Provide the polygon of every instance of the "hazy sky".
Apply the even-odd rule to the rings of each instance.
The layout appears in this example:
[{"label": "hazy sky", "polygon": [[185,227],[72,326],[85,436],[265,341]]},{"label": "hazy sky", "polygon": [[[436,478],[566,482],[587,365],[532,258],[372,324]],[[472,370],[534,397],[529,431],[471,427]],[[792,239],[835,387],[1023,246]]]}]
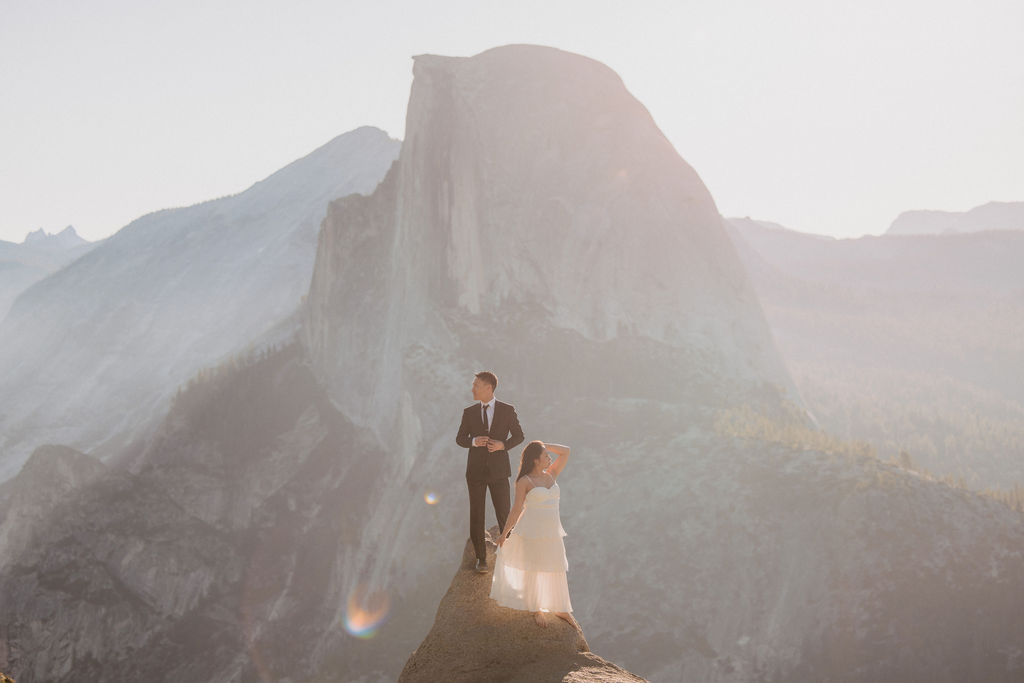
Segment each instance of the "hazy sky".
[{"label": "hazy sky", "polygon": [[320,0],[258,1],[0,0],[0,239],[20,242],[32,228],[55,232],[72,223],[89,240],[107,236],[144,213],[236,193],[347,130],[370,123],[402,138],[413,54],[471,55],[507,43],[543,43],[596,58],[617,71],[710,190],[723,214],[774,220],[797,230],[846,236],[883,232],[900,211],[917,208],[964,210],[991,200],[1024,201],[1024,3],[1019,0],[943,0],[616,2],[585,0],[422,2]]}]

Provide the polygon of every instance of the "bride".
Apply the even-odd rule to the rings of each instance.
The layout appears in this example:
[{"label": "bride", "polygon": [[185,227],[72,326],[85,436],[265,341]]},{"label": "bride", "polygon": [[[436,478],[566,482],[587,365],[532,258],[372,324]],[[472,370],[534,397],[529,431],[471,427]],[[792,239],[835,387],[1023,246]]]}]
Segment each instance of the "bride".
[{"label": "bride", "polygon": [[[515,487],[515,501],[501,535],[497,542],[498,548],[490,596],[502,606],[534,612],[535,619],[540,626],[546,626],[546,613],[552,613],[578,628],[572,616],[566,576],[568,565],[562,538],[566,535],[560,523],[559,510],[559,490],[556,479],[566,465],[570,452],[568,447],[534,440],[524,448]],[[551,453],[559,457],[552,465]]]}]

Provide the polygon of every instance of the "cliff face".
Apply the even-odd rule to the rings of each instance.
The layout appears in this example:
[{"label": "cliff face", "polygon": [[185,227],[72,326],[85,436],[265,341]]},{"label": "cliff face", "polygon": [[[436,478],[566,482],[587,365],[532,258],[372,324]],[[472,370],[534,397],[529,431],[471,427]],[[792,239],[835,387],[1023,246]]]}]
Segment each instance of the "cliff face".
[{"label": "cliff face", "polygon": [[507,344],[537,345],[542,356],[552,351],[539,337],[549,331],[574,335],[590,346],[638,339],[700,356],[693,369],[729,386],[727,393],[769,383],[787,388],[788,380],[757,302],[705,186],[664,137],[642,105],[630,95],[614,72],[593,60],[548,48],[510,45],[469,58],[417,56],[402,153],[375,195],[332,202],[321,235],[304,330],[305,343],[340,408],[381,433],[394,431],[403,389],[418,387],[406,357],[415,348],[444,350],[454,362],[473,360],[447,350],[486,335]]},{"label": "cliff face", "polygon": [[46,523],[54,509],[107,470],[99,461],[67,447],[48,445],[39,448],[21,472],[16,482],[0,486],[0,550],[0,568],[12,563],[13,559],[36,543],[36,534]]},{"label": "cliff face", "polygon": [[[372,503],[365,543],[351,549],[354,575],[366,574],[404,594],[460,545],[465,533],[464,455],[450,444],[473,372],[487,367],[498,372],[500,397],[517,405],[528,437],[569,442],[580,456],[564,477],[571,587],[591,639],[604,654],[654,679],[761,680],[798,675],[856,681],[891,676],[922,680],[967,666],[979,646],[992,656],[983,675],[1003,676],[1016,665],[998,653],[1010,636],[954,646],[983,623],[943,630],[956,608],[977,601],[988,622],[1013,622],[1001,601],[987,594],[975,557],[996,562],[1000,577],[1021,575],[1018,515],[996,503],[983,504],[875,461],[724,437],[715,429],[721,412],[742,405],[777,416],[789,385],[764,321],[706,190],[611,71],[589,60],[546,48],[511,46],[468,58],[417,57],[403,153],[373,196],[333,202],[324,223],[303,329],[303,341],[336,406],[376,435],[387,453],[387,486]],[[911,644],[924,633],[950,645],[943,659],[931,663]],[[965,542],[968,527],[983,546],[947,555],[943,548]],[[897,519],[916,540],[908,550],[890,524]],[[911,512],[900,507],[904,486],[919,492]],[[433,493],[437,507],[424,506],[422,493]],[[958,596],[950,602],[934,599],[945,590]],[[946,519],[934,528],[920,519]],[[945,573],[958,577],[941,589]],[[932,598],[915,593],[925,583]]]},{"label": "cliff face", "polygon": [[[358,429],[334,411],[293,346],[197,383],[181,395],[146,449],[126,468],[109,466],[69,449],[50,447],[37,450],[16,477],[0,490],[0,538],[5,542],[0,557],[0,665],[24,683],[86,680],[125,681],[189,679],[206,681],[305,680],[348,681],[360,666],[346,658],[345,595],[338,577],[349,575],[351,550],[366,523],[367,500],[375,494],[380,454]],[[399,648],[406,653],[413,642],[411,635]]]},{"label": "cliff face", "polygon": [[[212,637],[201,649],[205,658],[224,653],[224,643],[234,638],[227,630],[211,631],[215,616],[201,613],[203,605],[238,579],[243,567],[237,552],[222,535],[192,517],[167,494],[123,472],[111,471],[93,458],[70,450],[45,447],[36,450],[19,475],[7,484],[0,534],[4,541],[0,570],[0,592],[3,602],[0,630],[5,636],[0,664],[20,681],[123,680],[156,680],[186,645],[183,638],[190,629]],[[152,648],[152,658],[138,656]]]},{"label": "cliff face", "polygon": [[[338,410],[376,435],[386,453],[387,486],[381,488],[345,585],[351,589],[365,575],[404,594],[407,586],[420,585],[465,539],[464,453],[451,444],[474,371],[489,367],[500,375],[499,397],[517,403],[529,438],[565,439],[602,463],[655,423],[659,434],[686,431],[696,410],[706,426],[715,407],[741,402],[773,409],[790,384],[761,312],[706,188],[612,71],[593,60],[548,48],[510,45],[471,58],[417,57],[401,156],[373,195],[332,201],[324,221],[302,329],[303,345]],[[433,491],[443,503],[436,510],[424,510],[423,494]],[[594,526],[606,522],[610,509],[591,518]],[[430,540],[422,538],[424,514],[429,522]],[[660,414],[662,405],[687,406]]]}]

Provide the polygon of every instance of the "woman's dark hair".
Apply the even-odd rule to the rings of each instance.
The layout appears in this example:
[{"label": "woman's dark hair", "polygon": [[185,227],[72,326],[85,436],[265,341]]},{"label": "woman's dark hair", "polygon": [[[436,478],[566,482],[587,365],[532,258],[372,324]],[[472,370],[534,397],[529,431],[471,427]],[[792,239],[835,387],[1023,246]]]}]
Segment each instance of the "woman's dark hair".
[{"label": "woman's dark hair", "polygon": [[522,478],[532,471],[536,462],[545,451],[545,447],[542,441],[534,440],[527,445],[522,451],[520,467],[516,480],[517,482]]}]

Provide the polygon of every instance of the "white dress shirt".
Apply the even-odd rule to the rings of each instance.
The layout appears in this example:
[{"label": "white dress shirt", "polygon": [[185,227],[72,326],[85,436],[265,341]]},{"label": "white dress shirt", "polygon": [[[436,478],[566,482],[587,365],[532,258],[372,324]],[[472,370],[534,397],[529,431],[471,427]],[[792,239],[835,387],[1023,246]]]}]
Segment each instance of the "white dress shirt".
[{"label": "white dress shirt", "polygon": [[494,415],[494,406],[496,399],[494,396],[490,401],[486,403],[481,402],[481,418],[483,421],[484,415],[483,406],[488,405],[486,425],[489,431],[493,423]]}]

